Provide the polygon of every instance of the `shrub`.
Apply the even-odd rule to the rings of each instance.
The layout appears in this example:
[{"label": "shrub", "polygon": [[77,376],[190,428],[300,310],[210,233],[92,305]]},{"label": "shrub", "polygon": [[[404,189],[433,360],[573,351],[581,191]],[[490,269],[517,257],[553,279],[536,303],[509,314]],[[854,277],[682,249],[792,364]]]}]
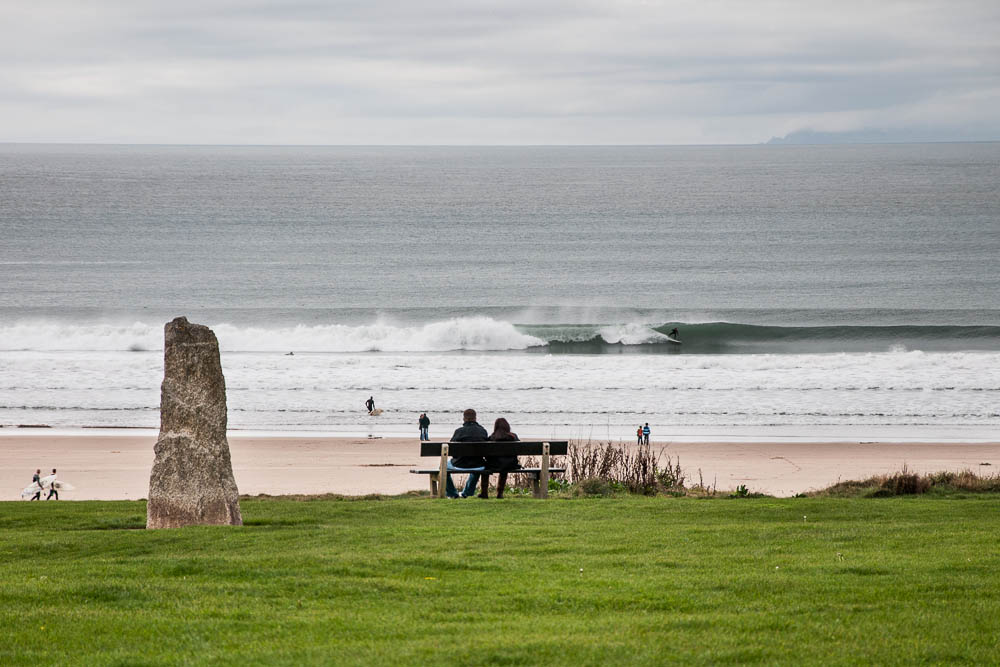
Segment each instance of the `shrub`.
[{"label": "shrub", "polygon": [[610,483],[606,480],[594,477],[590,477],[581,480],[577,483],[577,487],[582,495],[587,496],[606,496],[611,494],[612,490]]},{"label": "shrub", "polygon": [[946,493],[955,491],[981,493],[1000,492],[1000,474],[990,475],[982,475],[970,470],[964,470],[959,472],[943,471],[921,475],[911,472],[904,466],[902,470],[891,474],[875,476],[862,480],[842,481],[825,489],[807,494],[814,496],[848,496],[887,497],[903,495],[915,495],[930,492]]},{"label": "shrub", "polygon": [[888,495],[913,495],[925,493],[931,487],[931,483],[929,479],[907,471],[905,465],[903,470],[883,478],[880,485],[880,490],[886,491]]},{"label": "shrub", "polygon": [[747,497],[750,495],[747,486],[741,483],[734,492],[729,495],[733,498]]},{"label": "shrub", "polygon": [[673,495],[686,495],[685,476],[679,461],[664,455],[664,447],[655,452],[649,445],[630,446],[622,442],[571,442],[567,458],[568,479],[578,486],[589,480],[602,480],[610,486],[611,490],[644,495],[654,495],[658,493],[667,493]]}]

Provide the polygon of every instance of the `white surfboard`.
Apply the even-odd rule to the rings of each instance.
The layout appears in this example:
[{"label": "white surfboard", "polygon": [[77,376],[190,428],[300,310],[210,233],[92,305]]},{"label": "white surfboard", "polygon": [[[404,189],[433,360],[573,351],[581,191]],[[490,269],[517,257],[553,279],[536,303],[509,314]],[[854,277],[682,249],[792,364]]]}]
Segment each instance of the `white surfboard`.
[{"label": "white surfboard", "polygon": [[372,416],[378,416],[382,414],[383,410],[379,408],[376,408],[368,413]]},{"label": "white surfboard", "polygon": [[72,491],[76,488],[71,484],[63,480],[56,479],[56,475],[48,475],[40,479],[40,484],[35,483],[25,488],[22,492],[22,497],[31,496],[40,490],[44,491],[50,489],[53,485],[57,491]]},{"label": "white surfboard", "polygon": [[673,338],[667,335],[666,340],[670,343],[681,345],[682,341]]}]

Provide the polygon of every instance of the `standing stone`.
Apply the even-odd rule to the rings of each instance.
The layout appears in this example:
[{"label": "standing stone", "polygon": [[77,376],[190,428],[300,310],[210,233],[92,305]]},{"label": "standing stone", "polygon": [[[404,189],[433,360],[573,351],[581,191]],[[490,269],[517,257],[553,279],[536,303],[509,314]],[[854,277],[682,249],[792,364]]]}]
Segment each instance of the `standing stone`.
[{"label": "standing stone", "polygon": [[221,367],[219,348],[215,334],[206,326],[190,323],[182,316],[165,325],[164,378],[161,388],[161,423],[151,475],[147,512],[147,529],[170,528],[191,525],[242,525],[237,488],[233,474],[227,437],[227,412],[225,382]]}]

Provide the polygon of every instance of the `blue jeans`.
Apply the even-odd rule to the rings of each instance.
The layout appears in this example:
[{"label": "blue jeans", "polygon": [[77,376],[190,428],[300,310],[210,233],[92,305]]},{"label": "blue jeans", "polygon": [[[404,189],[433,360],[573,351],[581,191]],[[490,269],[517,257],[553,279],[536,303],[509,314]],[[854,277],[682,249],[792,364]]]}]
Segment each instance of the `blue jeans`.
[{"label": "blue jeans", "polygon": [[[448,467],[449,471],[459,471],[464,472],[470,470],[474,472],[469,472],[469,476],[461,494],[464,497],[469,497],[475,494],[477,486],[481,477],[481,472],[484,468],[472,469],[462,469],[453,467],[452,463],[449,460]],[[449,497],[460,497],[453,482],[451,474],[446,474],[446,495]]]},{"label": "blue jeans", "polygon": [[419,430],[420,432],[420,440],[425,441],[429,441],[428,428],[421,427]]}]

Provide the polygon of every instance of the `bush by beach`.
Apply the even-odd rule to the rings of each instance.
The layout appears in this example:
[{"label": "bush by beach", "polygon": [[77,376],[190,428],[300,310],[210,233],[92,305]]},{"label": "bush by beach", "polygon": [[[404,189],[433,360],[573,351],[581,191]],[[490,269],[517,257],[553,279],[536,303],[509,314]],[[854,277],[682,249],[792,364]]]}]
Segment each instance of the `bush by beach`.
[{"label": "bush by beach", "polygon": [[[740,498],[770,497],[741,484],[735,489],[718,489],[715,483],[706,484],[699,469],[696,482],[682,467],[679,459],[668,455],[666,447],[654,448],[648,445],[632,445],[613,441],[597,442],[589,441],[570,441],[567,457],[553,457],[552,467],[566,468],[566,472],[555,475],[550,483],[550,494],[581,497],[628,495]],[[905,465],[900,471],[857,480],[840,481],[828,487],[802,494],[801,497],[868,497],[872,498],[926,494],[1000,493],[1000,474],[979,473],[969,470],[957,472],[945,471],[922,474],[913,473]],[[512,486],[514,494],[526,495],[530,494],[530,479],[515,477]],[[524,457],[524,467],[538,467],[539,461],[534,457]]]},{"label": "bush by beach", "polygon": [[[655,448],[648,445],[632,446],[613,441],[598,442],[588,441],[570,441],[567,456],[552,457],[551,468],[565,468],[566,472],[553,475],[554,484],[550,484],[550,492],[563,492],[572,495],[595,496],[612,495],[625,493],[643,495],[712,495],[715,491],[700,485],[686,486],[686,478],[679,461],[666,453],[666,447]],[[526,493],[530,490],[530,479],[513,475],[512,487]],[[539,467],[538,457],[521,457],[523,467]]]},{"label": "bush by beach", "polygon": [[805,495],[818,496],[850,497],[854,496],[871,497],[884,497],[927,494],[950,495],[959,494],[1000,493],[1000,474],[984,474],[969,470],[956,472],[946,471],[923,474],[913,473],[904,466],[902,470],[887,474],[874,476],[861,480],[842,481],[828,487]]}]

